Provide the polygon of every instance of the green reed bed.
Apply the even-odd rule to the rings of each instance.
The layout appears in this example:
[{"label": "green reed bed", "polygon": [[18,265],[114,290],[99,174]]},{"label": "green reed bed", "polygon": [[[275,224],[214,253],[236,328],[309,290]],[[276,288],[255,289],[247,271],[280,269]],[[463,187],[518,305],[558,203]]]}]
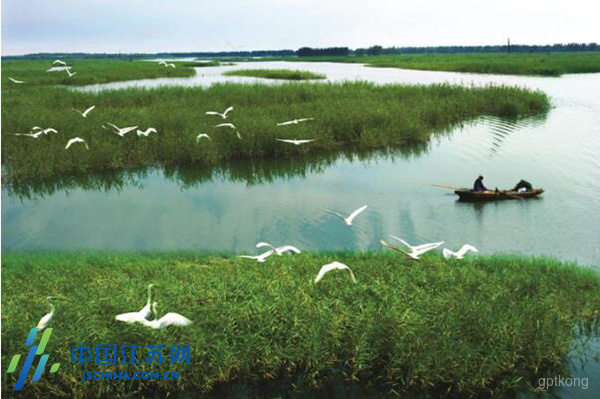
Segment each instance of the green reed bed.
[{"label": "green reed bed", "polygon": [[[87,172],[159,164],[188,164],[215,165],[226,159],[269,157],[287,157],[300,154],[329,152],[351,147],[366,149],[428,142],[432,133],[444,131],[462,122],[484,115],[490,115],[510,118],[543,113],[549,109],[549,98],[541,92],[512,87],[493,86],[481,88],[441,85],[421,86],[399,85],[378,86],[366,83],[322,84],[289,83],[280,86],[223,84],[205,88],[184,88],[132,89],[94,93],[52,87],[4,90],[2,97],[2,157],[4,177],[8,180],[46,178],[65,173]],[[158,134],[138,138],[134,131],[122,138],[101,126],[107,122],[122,126],[156,127]],[[35,139],[14,134],[28,131],[35,125],[55,128],[60,132]],[[275,138],[292,139],[317,139],[301,147],[279,142]],[[89,145],[89,151],[79,144],[65,150],[68,139],[77,136],[85,139]],[[235,107],[226,121],[217,116],[205,115],[205,111],[222,111],[231,106]],[[310,117],[315,119],[297,125],[277,126],[278,122]],[[238,139],[233,129],[213,127],[222,122],[234,123],[243,139]],[[97,107],[84,119],[71,108],[82,110],[92,105]],[[195,142],[198,133],[208,133],[212,139]]]},{"label": "green reed bed", "polygon": [[503,53],[481,54],[426,54],[392,55],[354,57],[296,57],[278,58],[283,60],[294,61],[335,62],[352,63],[362,63],[375,67],[389,67],[407,69],[445,71],[496,74],[525,75],[556,76],[572,73],[595,73],[600,72],[600,52],[577,52],[572,53],[507,54]]},{"label": "green reed bed", "polygon": [[[434,254],[417,263],[390,253],[305,253],[294,256],[272,257],[262,264],[232,256],[186,253],[138,254],[134,253],[42,252],[24,253],[4,252],[2,268],[2,365],[5,370],[13,354],[25,352],[23,344],[29,331],[48,310],[45,298],[49,295],[58,296],[53,334],[45,353],[50,354],[50,363],[61,362],[60,370],[22,388],[23,398],[49,392],[66,397],[89,395],[130,396],[140,392],[206,392],[234,384],[280,384],[293,392],[321,388],[333,379],[385,392],[428,392],[459,396],[506,393],[514,389],[524,389],[563,362],[574,339],[574,323],[597,318],[600,307],[600,278],[595,271],[549,259],[508,256],[472,257],[459,261],[447,261]],[[82,366],[70,360],[70,349],[77,346],[93,347],[103,344],[169,345],[188,344],[192,347],[191,365],[166,362],[149,366],[97,366],[92,362]],[[129,325],[113,320],[116,314],[140,309],[146,302],[146,284],[158,283],[159,314],[179,312],[193,321],[190,327],[152,330],[139,325]],[[179,371],[180,381],[142,382],[138,381],[80,382],[82,371],[131,372],[144,371]],[[336,259],[352,267],[358,281],[354,285],[344,271],[332,272],[316,285],[312,282],[321,266]],[[2,391],[10,393],[18,375],[2,373]]]},{"label": "green reed bed", "polygon": [[274,79],[298,81],[305,80],[313,80],[326,79],[325,75],[307,71],[282,69],[243,69],[241,70],[237,70],[224,72],[223,75],[230,76],[257,77],[257,78]]},{"label": "green reed bed", "polygon": [[[65,71],[46,72],[52,65],[53,59],[44,60],[2,61],[2,89],[15,89],[26,90],[32,86],[61,85],[75,86],[119,81],[168,77],[189,77],[194,75],[195,71],[191,67],[196,65],[187,65],[181,62],[176,62],[176,68],[166,67],[152,61],[130,60],[103,60],[73,59],[63,58],[62,60],[72,67],[71,72],[78,72],[70,78]],[[25,82],[24,84],[15,84],[10,81],[8,77]]]}]

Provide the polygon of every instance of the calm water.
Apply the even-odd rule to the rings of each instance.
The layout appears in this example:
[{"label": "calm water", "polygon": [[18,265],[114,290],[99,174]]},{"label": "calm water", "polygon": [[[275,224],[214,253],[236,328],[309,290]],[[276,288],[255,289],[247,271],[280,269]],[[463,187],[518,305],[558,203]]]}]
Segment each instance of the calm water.
[{"label": "calm water", "polygon": [[[431,240],[444,240],[451,249],[470,242],[484,254],[511,252],[534,255],[548,255],[598,268],[600,264],[600,90],[600,74],[570,75],[559,78],[514,77],[370,68],[352,64],[270,62],[199,68],[197,77],[133,81],[83,87],[83,91],[166,85],[209,85],[220,82],[280,82],[220,75],[223,71],[242,68],[292,68],[324,73],[330,81],[365,80],[381,83],[407,83],[510,84],[545,90],[552,98],[554,107],[546,116],[515,121],[484,117],[433,138],[429,144],[415,148],[333,154],[292,159],[234,162],[212,170],[193,168],[156,168],[73,177],[31,185],[23,185],[2,189],[2,249],[184,249],[254,253],[254,243],[264,240],[276,244],[292,243],[304,250],[380,249],[379,240],[392,233],[415,243]],[[478,174],[484,174],[487,187],[508,188],[523,178],[548,191],[538,200],[473,204],[457,202],[452,191],[411,183],[426,182],[469,187]],[[554,390],[555,395],[569,397],[595,397],[600,390],[600,367],[591,359],[600,349],[600,343],[596,338],[585,353],[585,363],[574,355],[569,363],[573,375],[590,379],[587,392],[577,388]],[[349,213],[363,204],[370,205],[350,229],[326,210]]]}]

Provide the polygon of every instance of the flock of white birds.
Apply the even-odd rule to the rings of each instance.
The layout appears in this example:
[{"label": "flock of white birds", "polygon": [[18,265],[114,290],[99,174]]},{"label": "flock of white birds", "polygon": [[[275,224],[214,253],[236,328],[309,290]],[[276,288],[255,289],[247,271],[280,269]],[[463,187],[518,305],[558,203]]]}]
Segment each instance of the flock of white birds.
[{"label": "flock of white birds", "polygon": [[[152,133],[158,133],[157,129],[153,127],[149,127],[145,130],[139,130],[137,126],[133,126],[120,128],[114,124],[108,122],[101,126],[106,129],[112,128],[115,134],[123,137],[128,133],[137,129],[137,137],[143,136],[147,137]],[[34,126],[29,133],[15,133],[13,135],[31,137],[35,139],[39,138],[42,134],[46,135],[49,133],[58,133],[56,129],[50,128],[44,129]],[[276,138],[277,141],[295,145],[297,146],[315,141],[317,139],[292,139]],[[227,119],[229,113],[235,108],[230,105],[224,112],[210,111],[205,112],[205,115],[218,116],[224,120]],[[224,122],[213,126],[217,128],[225,128],[232,129],[236,134],[237,138],[241,140],[242,136],[235,125],[229,122]],[[70,72],[71,67],[67,65],[64,61],[57,59],[52,64],[50,70],[57,65],[64,68],[70,78],[78,72]],[[301,118],[278,123],[275,125],[280,126],[296,125],[307,121],[314,120],[314,118]],[[75,137],[68,140],[64,150],[69,149],[74,143],[81,143],[89,151],[89,147],[86,141],[80,137]],[[93,105],[83,111],[72,109],[85,119],[97,106]],[[213,139],[206,133],[201,133],[196,136],[196,144],[204,138],[211,140]],[[176,68],[175,64],[161,60],[157,62],[167,68]],[[26,82],[9,77],[8,79],[15,84],[23,84]]]},{"label": "flock of white birds", "polygon": [[[192,321],[178,313],[169,312],[159,319],[157,315],[157,302],[152,300],[152,290],[157,287],[153,283],[148,286],[148,297],[146,305],[139,311],[120,314],[115,317],[116,320],[128,323],[139,323],[149,328],[160,329],[173,325],[178,326],[185,326],[190,325]],[[382,245],[407,256],[413,260],[418,261],[420,256],[443,245],[444,241],[432,243],[427,243],[413,246],[402,239],[393,235],[389,236],[406,246],[410,251],[410,253],[381,239]],[[271,249],[258,255],[242,255],[238,257],[254,260],[260,263],[265,262],[272,255],[281,256],[288,252],[299,254],[301,250],[291,245],[286,245],[277,247],[265,242],[259,242],[255,248],[267,247]],[[314,280],[315,284],[322,280],[325,275],[335,270],[347,271],[355,284],[357,280],[350,267],[338,261],[334,261],[321,267]],[[120,127],[108,122],[101,126],[106,129],[110,128],[121,137],[137,129],[137,135],[147,137],[152,133],[158,133],[155,128],[149,127],[145,130],[139,130],[138,126]],[[473,245],[465,244],[456,253],[443,247],[443,256],[447,259],[451,258],[462,259],[468,251],[478,251]],[[344,221],[347,226],[352,226],[355,218],[367,209],[367,205],[363,205],[347,216],[334,211],[329,211]],[[55,312],[55,308],[51,301],[54,297],[46,297],[52,311],[43,316],[36,327],[41,330],[48,326],[52,319]],[[27,136],[37,138],[43,134],[58,133],[54,128],[43,128],[35,126],[30,133],[15,133],[15,135]],[[218,116],[225,121],[234,109],[231,105],[224,112],[206,111],[205,115]],[[276,124],[278,126],[295,125],[312,120],[315,118],[300,118]],[[282,139],[278,138],[275,140],[296,145],[300,145],[314,141],[314,139],[301,140],[295,139]],[[238,139],[242,138],[234,123],[225,122],[215,125],[216,128],[224,127],[235,130]],[[88,150],[89,148],[85,140],[76,137],[69,140],[65,148],[67,150],[73,143],[83,143]],[[91,111],[95,109],[94,105],[82,111],[75,109],[83,118],[87,117]],[[212,139],[207,133],[200,133],[196,138],[197,143],[203,138]],[[175,68],[175,65],[163,61],[158,61],[162,66]],[[25,82],[8,78],[18,85]],[[57,60],[53,63],[67,66],[62,61]],[[151,315],[155,316],[153,320],[148,320]]]}]

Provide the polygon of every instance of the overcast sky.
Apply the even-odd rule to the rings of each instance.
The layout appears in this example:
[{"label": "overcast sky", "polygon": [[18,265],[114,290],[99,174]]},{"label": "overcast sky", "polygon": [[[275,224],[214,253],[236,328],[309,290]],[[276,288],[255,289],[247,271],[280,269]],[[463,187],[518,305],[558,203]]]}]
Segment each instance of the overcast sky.
[{"label": "overcast sky", "polygon": [[410,0],[195,0],[2,0],[2,55],[42,52],[156,52],[282,49],[296,49],[302,46],[324,47],[333,46],[365,47],[377,44],[388,46],[468,45],[503,44],[508,36],[514,44],[545,44],[575,42],[600,42],[600,30],[598,19],[600,8],[598,0]]}]

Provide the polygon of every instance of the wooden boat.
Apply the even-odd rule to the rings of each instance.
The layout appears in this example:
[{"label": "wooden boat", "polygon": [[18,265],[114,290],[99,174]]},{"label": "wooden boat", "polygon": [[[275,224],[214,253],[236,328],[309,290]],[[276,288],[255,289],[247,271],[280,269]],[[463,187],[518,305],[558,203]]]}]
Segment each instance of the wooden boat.
[{"label": "wooden boat", "polygon": [[471,189],[458,189],[454,192],[459,196],[459,200],[464,201],[488,201],[499,200],[522,199],[536,198],[545,191],[541,188],[536,188],[528,191],[522,192],[510,190],[502,190],[474,191]]}]

